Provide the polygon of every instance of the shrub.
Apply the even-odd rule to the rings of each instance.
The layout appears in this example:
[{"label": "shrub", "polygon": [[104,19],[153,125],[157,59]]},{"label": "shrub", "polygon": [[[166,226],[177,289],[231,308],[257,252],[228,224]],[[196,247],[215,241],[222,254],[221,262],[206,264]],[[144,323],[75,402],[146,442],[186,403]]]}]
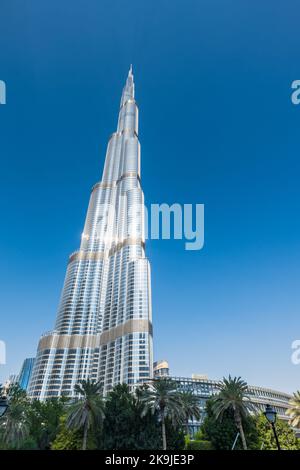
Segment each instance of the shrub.
[{"label": "shrub", "polygon": [[186,442],[186,450],[190,450],[194,451],[199,450],[213,450],[213,447],[211,442],[206,440],[190,440]]}]

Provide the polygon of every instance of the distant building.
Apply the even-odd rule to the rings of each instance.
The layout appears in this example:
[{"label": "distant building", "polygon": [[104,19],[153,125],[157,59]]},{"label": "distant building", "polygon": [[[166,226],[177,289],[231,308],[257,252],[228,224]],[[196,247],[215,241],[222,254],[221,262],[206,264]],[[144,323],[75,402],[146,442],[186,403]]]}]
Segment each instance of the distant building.
[{"label": "distant building", "polygon": [[[206,374],[192,374],[192,378],[186,377],[169,376],[169,363],[165,360],[154,362],[153,366],[154,378],[164,377],[168,376],[171,380],[176,382],[176,387],[179,392],[191,392],[199,398],[199,406],[201,415],[199,420],[190,420],[189,424],[191,437],[193,436],[199,429],[205,417],[206,401],[219,391],[218,387],[219,381],[209,379]],[[250,402],[254,404],[258,412],[264,412],[267,404],[270,404],[275,410],[279,419],[288,421],[288,418],[286,412],[289,407],[289,401],[292,397],[292,396],[284,392],[277,391],[267,388],[256,386],[248,385],[248,393]]]},{"label": "distant building", "polygon": [[[179,377],[169,377],[176,382],[179,391],[190,391],[199,398],[199,401],[201,416],[199,421],[193,420],[190,421],[190,432],[192,436],[195,434],[200,427],[205,417],[205,408],[206,402],[210,397],[218,392],[218,387],[219,381],[208,379],[206,375],[205,378],[195,378],[200,376],[194,374],[193,378]],[[289,400],[293,397],[289,394],[262,387],[249,385],[248,388],[250,401],[256,406],[257,410],[261,412],[265,411],[266,405],[270,404],[276,411],[279,419],[287,420],[286,411],[289,406]]]},{"label": "distant building", "polygon": [[3,390],[4,395],[6,395],[8,391],[10,386],[18,382],[18,376],[15,374],[11,374],[5,382],[2,388]]},{"label": "distant building", "polygon": [[153,374],[154,378],[163,377],[169,376],[169,365],[167,361],[165,360],[162,360],[154,362],[153,367]]},{"label": "distant building", "polygon": [[21,388],[26,391],[27,391],[29,382],[33,368],[35,358],[26,358],[23,363],[21,370],[18,377],[18,383]]}]

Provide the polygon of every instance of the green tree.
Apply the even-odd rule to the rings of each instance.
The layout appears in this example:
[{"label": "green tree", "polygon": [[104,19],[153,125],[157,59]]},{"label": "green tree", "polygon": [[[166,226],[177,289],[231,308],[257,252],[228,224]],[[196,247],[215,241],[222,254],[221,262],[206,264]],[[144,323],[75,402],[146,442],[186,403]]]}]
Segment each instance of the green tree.
[{"label": "green tree", "polygon": [[76,430],[78,431],[71,430],[66,427],[66,416],[62,416],[60,419],[60,423],[58,429],[57,435],[51,445],[51,450],[80,450],[82,446],[82,431]]},{"label": "green tree", "polygon": [[81,429],[83,433],[82,450],[86,450],[89,431],[95,431],[96,428],[101,427],[105,416],[104,413],[104,401],[101,392],[101,387],[100,383],[95,383],[88,379],[80,381],[80,383],[75,385],[75,392],[78,393],[79,397],[74,404],[72,404],[68,413],[66,421],[66,425],[67,429],[76,431]]},{"label": "green tree", "polygon": [[42,450],[50,448],[52,443],[56,436],[60,422],[61,417],[65,414],[66,398],[52,398],[45,401],[33,400],[30,405],[28,412],[28,417],[30,434],[37,444],[38,449]]},{"label": "green tree", "polygon": [[298,391],[293,394],[293,398],[289,401],[289,408],[286,413],[290,418],[290,422],[291,426],[298,428],[300,427],[300,391]]},{"label": "green tree", "polygon": [[222,418],[224,414],[227,410],[232,410],[236,427],[240,434],[244,450],[247,450],[247,445],[243,425],[243,420],[249,415],[250,411],[255,411],[255,407],[250,401],[248,387],[247,383],[240,378],[242,377],[235,377],[233,378],[229,375],[228,379],[224,378],[218,385],[219,393],[213,397],[213,411],[217,420]]},{"label": "green tree", "polygon": [[[176,422],[166,417],[165,423],[166,427],[166,431],[167,449],[170,450],[183,450],[185,447],[185,438],[183,429],[181,424]],[[153,448],[159,450],[161,447],[161,427],[158,421],[159,427],[157,437],[157,445]]]},{"label": "green tree", "polygon": [[9,408],[5,415],[1,420],[2,434],[2,440],[4,444],[10,448],[14,448],[19,449],[29,435],[29,426],[26,414],[26,411],[21,403],[13,402],[9,404]]},{"label": "green tree", "polygon": [[[232,409],[225,410],[222,416],[222,419],[217,419],[213,410],[213,400],[212,398],[206,401],[205,419],[199,431],[195,436],[195,440],[203,440],[210,441],[214,450],[231,450],[237,434],[237,430],[234,417],[234,413]],[[252,416],[243,417],[243,427],[247,440],[249,448],[253,449],[258,447],[258,438],[254,420]],[[238,450],[242,448],[241,438],[239,438],[236,443],[235,449]]]},{"label": "green tree", "polygon": [[[255,422],[259,441],[257,447],[257,448],[265,450],[277,450],[277,447],[273,431],[271,426],[268,422],[263,414],[256,417]],[[276,420],[276,430],[278,437],[279,442],[281,449],[288,450],[300,450],[300,440],[296,436],[294,432],[286,421],[280,420]]]},{"label": "green tree", "polygon": [[176,389],[176,384],[171,380],[167,378],[160,378],[153,381],[151,385],[143,390],[143,395],[141,399],[144,405],[142,412],[142,416],[145,416],[149,410],[154,414],[158,413],[161,424],[163,450],[167,450],[166,420],[167,419],[176,427],[180,422],[181,405],[179,392]]},{"label": "green tree", "polygon": [[26,392],[21,389],[18,384],[13,384],[8,391],[8,397],[9,407],[7,411],[0,421],[1,438],[2,444],[7,447],[19,449],[22,445],[29,435],[28,413],[29,403]]},{"label": "green tree", "polygon": [[187,391],[183,391],[185,392],[180,392],[179,396],[181,409],[180,412],[186,432],[186,435],[189,435],[189,420],[193,418],[199,421],[201,417],[201,413],[199,405],[199,398],[191,392]]},{"label": "green tree", "polygon": [[[152,413],[150,409],[144,414],[144,409],[145,405],[143,399],[144,391],[147,387],[144,386],[136,388],[135,393],[135,400],[134,421],[136,424],[136,443],[137,449],[159,449],[161,446],[161,429],[157,413]],[[170,439],[173,440],[171,445],[176,446],[176,429],[173,433],[173,427],[170,435]]]},{"label": "green tree", "polygon": [[[100,446],[104,449],[126,450],[157,449],[161,448],[161,425],[160,425],[157,412],[153,414],[149,409],[146,413],[143,413],[145,406],[143,399],[145,387],[140,387],[136,389],[135,393],[130,393],[129,388],[126,384],[118,384],[107,394],[105,405],[105,420],[103,426],[103,430],[97,437],[98,447]],[[183,434],[179,428],[174,426],[166,419],[166,431],[168,438],[168,448],[173,449],[182,449],[184,445]]]},{"label": "green tree", "polygon": [[24,407],[29,404],[29,399],[28,399],[26,391],[21,388],[18,383],[11,384],[7,392],[7,396],[9,403],[15,403],[22,404],[25,406]]},{"label": "green tree", "polygon": [[136,405],[136,400],[133,394],[129,392],[129,387],[125,384],[118,384],[108,394],[106,398],[105,409],[105,421],[103,425],[102,442],[103,449],[117,449],[115,450],[128,449],[133,450],[137,448],[136,435],[136,431],[138,427],[138,422],[136,422],[136,413],[135,409]]}]

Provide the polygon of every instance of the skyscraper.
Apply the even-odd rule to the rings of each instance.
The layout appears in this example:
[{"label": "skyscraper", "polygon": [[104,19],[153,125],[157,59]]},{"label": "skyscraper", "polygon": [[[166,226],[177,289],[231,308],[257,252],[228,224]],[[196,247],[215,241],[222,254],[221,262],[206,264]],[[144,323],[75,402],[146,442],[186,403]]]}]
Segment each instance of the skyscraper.
[{"label": "skyscraper", "polygon": [[27,391],[30,379],[34,364],[35,358],[26,358],[23,363],[18,377],[18,383],[20,387],[22,389]]},{"label": "skyscraper", "polygon": [[79,251],[70,256],[56,321],[55,329],[42,336],[39,343],[36,359],[29,387],[29,396],[41,399],[61,395],[74,396],[74,386],[80,380],[89,378],[103,383],[105,394],[117,383],[127,383],[130,387],[152,377],[152,323],[150,266],[145,254],[144,211],[144,196],[141,188],[140,169],[140,146],[138,138],[138,110],[134,97],[134,82],[131,66],[121,98],[117,129],[111,136],[108,143],[102,179],[92,189]]}]

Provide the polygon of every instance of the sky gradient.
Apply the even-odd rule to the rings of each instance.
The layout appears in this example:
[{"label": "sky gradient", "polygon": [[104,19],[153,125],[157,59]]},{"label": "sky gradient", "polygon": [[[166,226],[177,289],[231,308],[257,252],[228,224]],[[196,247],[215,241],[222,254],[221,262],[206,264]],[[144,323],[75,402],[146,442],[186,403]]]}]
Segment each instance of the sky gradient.
[{"label": "sky gradient", "polygon": [[205,247],[200,251],[185,251],[183,241],[147,241],[147,255],[151,262],[155,359],[168,359],[173,375],[189,376],[193,373],[206,373],[211,379],[230,374],[240,375],[249,383],[291,392],[300,388],[300,367],[291,363],[291,342],[300,338],[299,292],[300,258],[299,185],[300,107],[291,103],[291,81],[300,78],[299,21],[299,3],[278,1],[198,0],[147,2],[130,1],[62,0],[41,1],[1,0],[0,77],[7,84],[7,104],[0,107],[1,199],[0,338],[7,343],[7,366],[0,365],[0,383],[10,373],[18,372],[24,358],[34,355],[40,335],[53,327],[69,254],[78,248],[91,188],[101,177],[108,137],[116,128],[120,95],[131,62],[134,68],[137,101],[140,113],[140,139],[142,151],[142,183],[147,203],[205,203]]}]

